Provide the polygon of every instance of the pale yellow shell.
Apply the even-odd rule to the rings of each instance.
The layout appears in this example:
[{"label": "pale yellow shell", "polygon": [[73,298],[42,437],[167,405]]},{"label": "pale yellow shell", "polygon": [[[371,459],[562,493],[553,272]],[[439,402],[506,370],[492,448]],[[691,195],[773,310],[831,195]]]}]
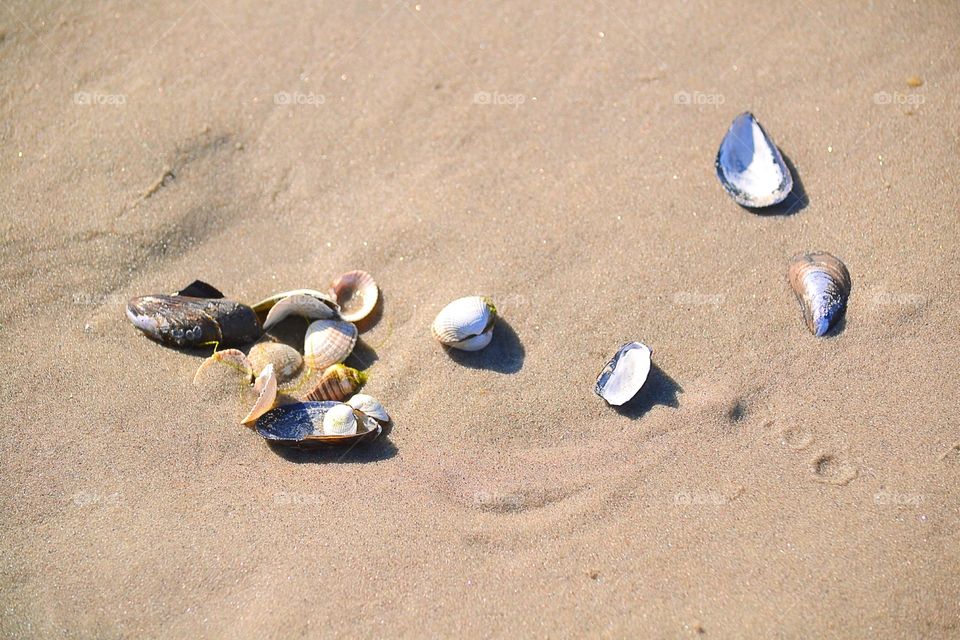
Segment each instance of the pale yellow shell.
[{"label": "pale yellow shell", "polygon": [[247,357],[240,351],[236,349],[227,349],[217,352],[205,360],[196,371],[193,381],[194,386],[198,388],[202,396],[208,398],[221,398],[239,395],[244,388],[249,387],[250,382],[253,377],[252,366]]},{"label": "pale yellow shell", "polygon": [[328,410],[324,416],[322,425],[323,435],[352,435],[357,433],[357,419],[352,407],[345,404],[338,404]]},{"label": "pale yellow shell", "polygon": [[315,370],[324,369],[332,365],[343,361],[348,357],[356,343],[358,335],[357,327],[349,322],[334,320],[317,320],[310,324],[307,330],[304,343],[304,360],[308,366]]},{"label": "pale yellow shell", "polygon": [[355,270],[340,275],[331,285],[330,291],[340,307],[341,318],[350,322],[359,322],[368,316],[375,308],[380,295],[376,282],[367,271]]},{"label": "pale yellow shell", "polygon": [[257,378],[253,389],[259,394],[253,406],[247,416],[241,420],[241,424],[248,425],[252,425],[261,416],[271,409],[276,403],[278,385],[276,375],[272,365],[268,365]]},{"label": "pale yellow shell", "polygon": [[356,394],[347,401],[349,405],[361,413],[382,423],[388,423],[390,418],[384,407],[378,400],[371,396],[366,394]]},{"label": "pale yellow shell", "polygon": [[273,365],[279,384],[283,384],[296,376],[303,364],[303,359],[299,351],[284,343],[271,341],[263,341],[254,345],[250,350],[248,356],[254,375],[259,375],[267,365]]}]

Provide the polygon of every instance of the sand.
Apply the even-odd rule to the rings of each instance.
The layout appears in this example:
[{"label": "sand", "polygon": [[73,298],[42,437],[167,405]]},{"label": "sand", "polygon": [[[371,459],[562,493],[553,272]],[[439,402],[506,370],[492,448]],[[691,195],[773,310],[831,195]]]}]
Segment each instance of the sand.
[{"label": "sand", "polygon": [[[4,374],[0,448],[0,632],[7,637],[891,637],[956,637],[960,632],[960,430],[958,426],[958,91],[956,2],[876,2],[865,8],[808,0],[792,3],[336,3],[203,0],[159,3],[9,1],[0,10],[1,346]],[[283,454],[237,424],[239,403],[199,397],[190,381],[204,354],[170,350],[143,337],[125,319],[124,302],[135,295],[171,291],[199,277],[248,303],[282,289],[324,285],[353,267],[373,272],[383,292],[382,315],[349,362],[370,372],[367,391],[384,401],[396,424],[387,438],[347,453]],[[799,190],[781,215],[757,216],[735,205],[716,182],[713,156],[733,117],[753,111],[794,167]],[[855,282],[844,328],[826,340],[808,334],[785,278],[788,258],[809,250],[826,250],[844,259]],[[474,356],[451,356],[430,338],[429,323],[456,296],[492,295],[504,317],[490,348]],[[651,345],[657,369],[632,405],[615,412],[592,393],[595,376],[618,347],[631,339]]]}]

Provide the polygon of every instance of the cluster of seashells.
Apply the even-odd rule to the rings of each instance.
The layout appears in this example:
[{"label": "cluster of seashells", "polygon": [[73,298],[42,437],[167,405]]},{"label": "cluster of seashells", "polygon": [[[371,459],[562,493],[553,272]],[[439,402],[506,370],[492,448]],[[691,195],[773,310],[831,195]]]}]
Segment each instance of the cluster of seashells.
[{"label": "cluster of seashells", "polygon": [[[793,190],[794,179],[779,150],[752,113],[746,111],[735,118],[720,145],[715,164],[720,183],[737,204],[750,209],[761,209],[781,204]],[[826,336],[844,314],[852,285],[850,274],[845,264],[837,257],[827,252],[817,251],[796,255],[787,264],[787,280],[799,303],[806,326],[815,337]],[[652,349],[639,342],[631,342],[622,346],[597,377],[595,393],[612,406],[622,406],[637,394],[647,379],[651,366]]]},{"label": "cluster of seashells", "polygon": [[[215,346],[215,352],[200,365],[194,377],[194,386],[204,388],[227,378],[239,385],[242,400],[250,409],[240,423],[255,429],[265,440],[291,446],[344,445],[377,438],[391,419],[380,402],[371,396],[357,393],[367,380],[366,373],[343,364],[358,342],[358,325],[370,316],[379,301],[379,288],[369,272],[350,271],[333,280],[328,292],[302,288],[275,294],[250,306],[227,299],[215,288],[198,280],[177,293],[142,296],[129,301],[126,312],[131,322],[152,339],[177,347]],[[267,333],[291,316],[308,320],[301,352]],[[218,349],[222,346],[251,344],[248,354],[236,348]]]}]

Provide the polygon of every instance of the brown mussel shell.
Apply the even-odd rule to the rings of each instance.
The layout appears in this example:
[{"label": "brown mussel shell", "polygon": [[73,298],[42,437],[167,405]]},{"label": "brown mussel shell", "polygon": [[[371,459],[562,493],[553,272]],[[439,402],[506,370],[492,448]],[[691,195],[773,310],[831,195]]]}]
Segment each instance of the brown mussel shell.
[{"label": "brown mussel shell", "polygon": [[826,252],[815,252],[795,256],[790,262],[788,270],[788,280],[798,300],[807,326],[811,333],[818,337],[826,335],[839,319],[844,315],[852,284],[848,269],[841,260]]},{"label": "brown mussel shell", "polygon": [[231,300],[171,295],[148,295],[131,299],[127,306],[127,316],[133,324],[151,338],[163,343],[180,347],[197,347],[218,344],[223,346],[249,343],[260,337],[262,329],[254,311],[248,306]]}]

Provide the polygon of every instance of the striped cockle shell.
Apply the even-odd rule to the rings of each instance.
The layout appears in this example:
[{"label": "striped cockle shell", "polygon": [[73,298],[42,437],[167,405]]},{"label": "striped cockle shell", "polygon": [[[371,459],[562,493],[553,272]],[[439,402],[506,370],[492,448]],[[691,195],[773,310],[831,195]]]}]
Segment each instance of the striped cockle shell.
[{"label": "striped cockle shell", "polygon": [[335,401],[343,401],[358,391],[367,380],[367,374],[356,369],[340,364],[334,364],[327,368],[320,377],[314,387],[304,395],[303,399],[314,401],[330,400]]},{"label": "striped cockle shell", "polygon": [[346,402],[356,410],[384,424],[389,422],[390,418],[382,404],[378,400],[371,396],[366,394],[356,394]]},{"label": "striped cockle shell", "polygon": [[267,365],[273,365],[279,384],[283,384],[294,378],[303,366],[303,359],[299,351],[288,345],[280,342],[266,340],[257,343],[250,349],[248,356],[254,375],[259,375]]},{"label": "striped cockle shell", "polygon": [[331,283],[330,290],[331,295],[335,298],[340,308],[341,319],[351,322],[359,322],[368,316],[375,308],[379,298],[379,291],[376,283],[373,278],[367,271],[355,270],[343,274]]},{"label": "striped cockle shell", "polygon": [[844,314],[852,285],[850,274],[843,262],[825,251],[796,255],[790,262],[788,270],[788,280],[801,307],[806,325],[813,335],[821,337],[827,334],[830,329]]},{"label": "striped cockle shell", "polygon": [[357,341],[358,333],[356,326],[348,322],[337,320],[316,320],[310,324],[307,329],[304,344],[304,362],[314,370],[322,370],[334,364],[339,363],[346,359],[352,351]]},{"label": "striped cockle shell", "polygon": [[241,424],[250,426],[261,416],[273,408],[276,402],[278,385],[277,378],[272,365],[267,365],[257,378],[254,385],[254,391],[259,395],[247,416],[241,420]]},{"label": "striped cockle shell", "polygon": [[447,346],[467,351],[476,351],[484,348],[490,343],[497,314],[496,308],[490,298],[481,296],[470,296],[455,300],[444,307],[437,315],[431,326],[432,335],[441,343]]},{"label": "striped cockle shell", "polygon": [[340,403],[330,408],[323,417],[322,426],[323,435],[354,435],[357,431],[357,421],[356,416],[352,407],[346,404]]}]

